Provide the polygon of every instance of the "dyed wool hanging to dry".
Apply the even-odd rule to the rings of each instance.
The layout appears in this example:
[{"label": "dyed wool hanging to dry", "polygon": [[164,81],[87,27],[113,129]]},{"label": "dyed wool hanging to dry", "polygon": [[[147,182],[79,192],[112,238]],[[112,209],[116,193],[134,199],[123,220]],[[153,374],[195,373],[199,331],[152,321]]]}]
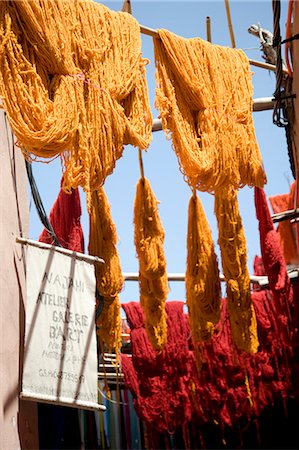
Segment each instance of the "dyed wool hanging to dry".
[{"label": "dyed wool hanging to dry", "polygon": [[120,305],[118,294],[122,290],[123,282],[123,277],[121,271],[120,261],[116,246],[117,242],[117,235],[115,225],[113,222],[109,203],[103,188],[92,193],[92,200],[90,218],[90,224],[89,247],[88,245],[89,254],[101,257],[106,263],[96,265],[96,274],[97,290],[103,298],[104,306],[97,323],[98,327],[98,334],[102,345],[106,344],[108,351],[114,351],[119,349],[121,342],[121,328]]},{"label": "dyed wool hanging to dry", "polygon": [[155,349],[160,351],[166,343],[167,334],[165,312],[165,303],[168,292],[168,285],[166,267],[166,261],[164,253],[164,230],[159,216],[157,200],[153,192],[149,182],[146,178],[140,178],[137,184],[135,201],[134,206],[134,240],[139,262],[140,301],[145,313],[145,325],[150,341]]},{"label": "dyed wool hanging to dry", "polygon": [[187,384],[184,379],[188,373],[188,367],[187,363],[189,356],[188,341],[189,331],[183,310],[183,302],[166,302],[168,336],[166,344],[162,352],[158,354],[152,350],[148,337],[145,333],[144,316],[140,304],[133,302],[122,305],[131,329],[132,359],[125,355],[121,355],[122,368],[126,385],[130,390],[133,396],[135,409],[140,418],[153,429],[159,432],[174,432],[178,426],[182,426],[191,419],[191,405],[187,390]]},{"label": "dyed wool hanging to dry", "polygon": [[[72,190],[71,194],[67,194],[61,189],[57,198],[50,212],[49,219],[54,231],[61,246],[70,250],[83,253],[84,251],[84,236],[80,221],[81,215],[81,210],[80,197],[78,189]],[[52,245],[54,245],[53,240],[46,229],[44,229],[39,237],[39,241]]]},{"label": "dyed wool hanging to dry", "polygon": [[173,145],[179,161],[180,167],[188,184],[201,190],[212,192],[229,184],[237,188],[247,185],[263,187],[265,180],[265,175],[262,166],[262,160],[256,140],[252,116],[252,83],[249,62],[243,51],[215,45],[197,38],[185,39],[165,30],[158,30],[159,38],[154,39],[157,83],[155,106],[159,109],[164,131],[171,134]]},{"label": "dyed wool hanging to dry", "polygon": [[218,423],[220,428],[232,427],[241,419],[244,425],[244,418],[248,423],[258,417],[267,405],[273,405],[275,399],[287,397],[292,389],[290,365],[287,357],[282,357],[284,349],[290,355],[291,347],[282,338],[277,327],[277,317],[276,300],[268,290],[253,293],[253,305],[256,313],[260,342],[259,353],[251,354],[238,351],[232,346],[232,339],[226,300],[222,299],[221,318],[210,341],[202,343],[203,357],[201,372],[197,372],[194,352],[189,347],[190,328],[187,318],[183,312],[183,302],[166,302],[168,336],[167,343],[160,355],[154,352],[145,331],[143,311],[138,303],[133,302],[123,305],[131,330],[132,359],[125,355],[121,355],[122,369],[126,386],[132,393],[137,414],[150,428],[162,433],[174,433],[179,426],[186,432],[188,422],[198,418],[197,424]]},{"label": "dyed wool hanging to dry", "polygon": [[281,328],[288,334],[287,320],[290,319],[290,313],[289,309],[293,302],[293,292],[288,274],[279,236],[274,228],[272,219],[271,218],[265,194],[263,190],[255,187],[255,200],[256,214],[259,224],[261,251],[266,275],[268,276],[270,288],[276,298],[277,318]]},{"label": "dyed wool hanging to dry", "polygon": [[266,406],[272,405],[277,398],[283,399],[292,392],[291,369],[289,362],[291,347],[283,338],[277,327],[277,310],[276,301],[270,290],[252,292],[252,300],[256,316],[260,342],[259,352],[253,354],[237,351],[233,347],[229,315],[227,309],[227,301],[223,299],[222,306],[221,321],[216,325],[214,334],[210,342],[203,343],[203,361],[200,373],[195,370],[194,357],[190,351],[189,369],[188,392],[192,401],[192,407],[195,413],[203,423],[217,422],[222,429],[226,426],[231,427],[241,419],[243,424],[245,417],[248,423],[252,420],[256,421]]},{"label": "dyed wool hanging to dry", "polygon": [[[71,194],[67,194],[61,189],[57,198],[50,212],[49,219],[54,231],[61,246],[70,250],[83,253],[84,251],[84,236],[80,221],[81,215],[81,210],[80,197],[78,189],[72,190]],[[43,229],[38,241],[53,245],[53,240],[46,229]]]},{"label": "dyed wool hanging to dry", "polygon": [[[287,264],[298,264],[299,260],[295,236],[296,234],[296,227],[298,227],[298,224],[291,224],[287,219],[286,221],[280,222],[278,226],[277,231],[279,234],[284,255]],[[295,202],[294,202],[296,187],[296,181],[291,185],[290,193],[273,196],[269,196],[269,200],[273,210],[274,214],[289,210],[295,209]]]},{"label": "dyed wool hanging to dry", "polygon": [[63,156],[65,167],[63,188],[68,191],[81,185],[87,193],[87,204],[90,209],[91,192],[99,188],[114,168],[117,159],[121,157],[124,144],[131,144],[145,150],[150,143],[152,121],[146,86],[145,67],[146,62],[141,56],[140,27],[134,18],[126,13],[110,11],[107,7],[92,1],[39,0],[41,1],[0,1],[0,95],[11,126],[21,145],[26,157],[52,158],[59,154]]},{"label": "dyed wool hanging to dry", "polygon": [[207,340],[211,338],[215,324],[220,320],[220,305],[221,291],[217,258],[214,249],[211,231],[201,202],[198,197],[193,195],[189,200],[188,217],[187,252],[186,285],[186,297],[193,339],[195,343]]},{"label": "dyed wool hanging to dry", "polygon": [[[261,158],[254,131],[252,115],[252,87],[250,67],[248,59],[242,51],[213,45],[198,38],[184,39],[165,30],[158,30],[159,38],[155,39],[156,77],[157,81],[156,96],[156,105],[160,112],[164,131],[171,136],[181,170],[188,184],[197,189],[215,193],[216,197],[215,211],[217,216],[223,269],[227,282],[228,303],[234,340],[238,348],[251,352],[257,352],[258,344],[255,317],[251,303],[249,287],[249,275],[246,266],[246,245],[237,203],[235,190],[245,185],[262,187],[266,180]],[[229,217],[231,213],[235,215],[234,219]]]},{"label": "dyed wool hanging to dry", "polygon": [[258,349],[258,340],[255,314],[251,303],[250,286],[250,279],[247,264],[247,255],[246,242],[242,222],[239,211],[237,197],[237,191],[233,188],[228,188],[216,192],[215,197],[215,213],[217,218],[219,234],[218,241],[221,251],[222,265],[226,283],[228,308],[233,339],[238,348],[251,353],[255,353]]}]

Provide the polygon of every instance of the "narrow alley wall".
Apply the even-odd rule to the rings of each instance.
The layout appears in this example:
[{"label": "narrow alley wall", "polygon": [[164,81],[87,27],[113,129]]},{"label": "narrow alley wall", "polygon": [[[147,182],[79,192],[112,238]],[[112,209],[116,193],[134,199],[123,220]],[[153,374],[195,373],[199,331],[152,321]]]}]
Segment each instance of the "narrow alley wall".
[{"label": "narrow alley wall", "polygon": [[0,417],[0,450],[33,449],[38,449],[38,439],[37,410],[36,403],[19,400],[19,394],[21,382],[22,364],[22,354],[24,335],[25,272],[25,259],[24,250],[21,245],[15,242],[15,236],[21,236],[28,237],[28,229],[29,213],[25,166],[24,159],[19,149],[15,147],[12,133],[3,110],[0,110],[0,227],[0,253],[1,257],[0,276],[0,380],[0,402],[1,406]]}]

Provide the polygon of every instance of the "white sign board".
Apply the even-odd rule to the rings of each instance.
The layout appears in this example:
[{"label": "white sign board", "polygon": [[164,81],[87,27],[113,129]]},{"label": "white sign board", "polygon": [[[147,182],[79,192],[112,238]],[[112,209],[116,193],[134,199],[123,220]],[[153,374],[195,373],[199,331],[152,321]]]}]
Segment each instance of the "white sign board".
[{"label": "white sign board", "polygon": [[53,249],[44,249],[28,245],[27,252],[27,290],[25,344],[21,398],[39,401],[48,402],[89,409],[104,409],[98,402],[97,371],[97,354],[95,324],[95,277],[93,264],[57,252]]}]

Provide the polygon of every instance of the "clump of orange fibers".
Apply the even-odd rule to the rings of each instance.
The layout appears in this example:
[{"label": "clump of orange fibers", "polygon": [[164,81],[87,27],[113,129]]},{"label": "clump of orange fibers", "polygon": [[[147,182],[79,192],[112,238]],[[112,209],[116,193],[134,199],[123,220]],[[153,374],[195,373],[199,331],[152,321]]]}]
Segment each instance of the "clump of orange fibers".
[{"label": "clump of orange fibers", "polygon": [[140,178],[137,184],[136,194],[134,206],[134,240],[139,262],[139,271],[140,301],[145,314],[145,325],[148,336],[153,346],[156,350],[161,351],[165,344],[167,339],[167,335],[165,311],[165,303],[168,293],[168,284],[166,268],[166,259],[164,253],[164,230],[159,216],[157,200],[153,192],[149,182],[146,178]]},{"label": "clump of orange fibers", "polygon": [[97,323],[99,336],[101,345],[105,344],[109,352],[118,350],[121,344],[121,327],[120,304],[118,295],[123,286],[123,278],[121,270],[120,259],[116,248],[117,242],[117,237],[116,228],[112,218],[109,202],[103,188],[93,192],[92,197],[90,217],[89,254],[103,258],[105,264],[96,264],[96,277],[97,289],[99,293],[103,298],[103,308]]},{"label": "clump of orange fibers", "polygon": [[0,1],[0,95],[11,126],[27,159],[36,157],[49,158],[61,155],[65,166],[63,189],[68,192],[80,185],[86,192],[88,210],[91,205],[91,193],[103,185],[107,175],[111,174],[118,158],[122,156],[124,145],[131,144],[141,149],[146,149],[151,141],[152,118],[148,98],[145,70],[146,60],[141,57],[140,25],[130,14],[110,11],[107,7],[92,1],[39,0],[39,1]]},{"label": "clump of orange fibers", "polygon": [[189,199],[188,216],[187,251],[186,286],[186,297],[192,334],[195,343],[205,341],[210,339],[213,333],[214,325],[218,323],[220,318],[220,309],[221,291],[217,258],[215,253],[211,230],[199,197],[194,195]]}]

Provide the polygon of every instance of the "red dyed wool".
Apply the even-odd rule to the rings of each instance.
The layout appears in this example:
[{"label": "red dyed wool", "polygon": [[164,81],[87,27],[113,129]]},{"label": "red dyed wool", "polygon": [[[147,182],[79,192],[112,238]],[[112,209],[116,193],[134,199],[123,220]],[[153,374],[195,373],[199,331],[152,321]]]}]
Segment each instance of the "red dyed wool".
[{"label": "red dyed wool", "polygon": [[[62,247],[78,252],[84,252],[84,236],[80,221],[81,213],[80,195],[78,189],[72,190],[71,194],[66,194],[61,188],[59,194],[50,212],[49,219],[58,240]],[[44,229],[39,237],[39,241],[44,243],[53,244],[53,240],[46,229]]]},{"label": "red dyed wool", "polygon": [[268,274],[270,289],[252,291],[252,300],[256,315],[260,346],[257,354],[253,355],[238,351],[233,344],[229,319],[225,300],[222,301],[221,321],[216,325],[214,334],[210,342],[202,344],[199,348],[203,361],[200,373],[197,372],[193,349],[188,350],[190,332],[188,322],[184,316],[182,302],[169,302],[165,305],[168,316],[168,341],[162,353],[157,355],[150,345],[145,332],[142,309],[138,303],[131,303],[124,306],[131,329],[132,361],[124,354],[121,360],[126,384],[133,394],[136,411],[142,420],[160,432],[171,432],[195,418],[201,423],[218,423],[220,427],[233,426],[239,419],[256,420],[266,406],[272,404],[276,398],[286,398],[293,388],[291,376],[292,344],[291,322],[289,311],[292,306],[292,290],[278,236],[273,226],[264,192],[256,189],[255,201],[261,240],[262,259],[255,259],[255,267],[259,275]]},{"label": "red dyed wool", "polygon": [[183,302],[174,302],[166,303],[167,325],[168,333],[167,342],[162,352],[158,354],[153,350],[145,332],[143,311],[139,303],[132,302],[123,305],[131,331],[132,361],[127,355],[121,355],[121,363],[126,385],[133,395],[135,408],[140,418],[158,432],[172,432],[178,427],[183,425],[191,419],[191,405],[184,378],[188,376],[188,362],[189,354],[188,343],[189,331],[183,311]]}]

